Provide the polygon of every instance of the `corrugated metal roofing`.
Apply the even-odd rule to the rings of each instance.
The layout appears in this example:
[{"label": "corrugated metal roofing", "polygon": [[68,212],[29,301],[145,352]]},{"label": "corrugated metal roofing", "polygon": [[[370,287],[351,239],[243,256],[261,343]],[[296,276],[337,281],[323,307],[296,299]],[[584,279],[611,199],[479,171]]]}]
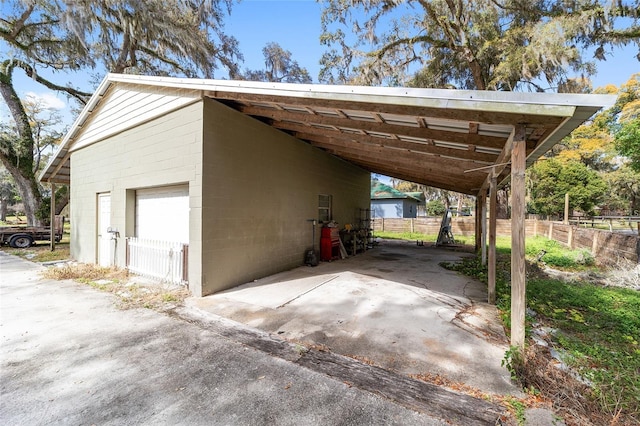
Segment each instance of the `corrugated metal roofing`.
[{"label": "corrugated metal roofing", "polygon": [[505,149],[516,125],[525,125],[527,135],[527,163],[530,164],[601,108],[613,104],[615,97],[604,95],[528,93],[315,85],[137,76],[108,74],[67,135],[40,177],[44,181],[66,183],[70,182],[69,149],[91,115],[100,113],[100,100],[106,92],[119,85],[135,87],[152,86],[158,90],[165,88],[199,91],[202,96],[215,100],[369,171],[444,189],[475,195],[486,184],[487,172],[493,165],[501,164],[499,181],[506,179],[510,171],[503,158],[507,158]]}]

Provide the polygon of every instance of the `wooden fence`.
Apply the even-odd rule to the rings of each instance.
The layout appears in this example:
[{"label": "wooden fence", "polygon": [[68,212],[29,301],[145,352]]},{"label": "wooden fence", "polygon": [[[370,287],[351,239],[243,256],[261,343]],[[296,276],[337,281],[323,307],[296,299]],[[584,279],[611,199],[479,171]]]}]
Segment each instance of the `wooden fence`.
[{"label": "wooden fence", "polygon": [[567,225],[560,222],[536,221],[534,235],[542,235],[566,245],[573,249],[588,249],[599,264],[614,264],[620,259],[626,259],[640,264],[640,236],[631,234],[618,233],[602,230],[583,228],[573,225]]},{"label": "wooden fence", "polygon": [[[535,219],[526,219],[525,224],[526,237],[540,235],[553,239],[573,249],[588,249],[599,264],[613,264],[621,258],[640,263],[640,236],[628,234],[617,233],[601,230],[581,228],[574,225],[566,225],[561,222],[542,221]],[[391,218],[376,218],[373,222],[374,234],[381,231],[396,232],[409,232],[433,235],[438,235],[442,218],[432,218],[399,219]],[[453,236],[475,236],[475,217],[453,217],[451,223]],[[497,219],[497,236],[511,236],[511,221],[507,219]]]},{"label": "wooden fence", "polygon": [[[374,227],[374,232],[378,231],[399,232],[412,232],[438,236],[442,219],[437,217],[428,217],[426,218],[405,219],[387,218],[377,218],[373,221]],[[455,217],[451,219],[452,233],[456,236],[475,236],[475,217]],[[511,220],[497,219],[497,236],[511,236]],[[526,230],[527,236],[532,236],[534,231],[534,220],[526,220]]]}]

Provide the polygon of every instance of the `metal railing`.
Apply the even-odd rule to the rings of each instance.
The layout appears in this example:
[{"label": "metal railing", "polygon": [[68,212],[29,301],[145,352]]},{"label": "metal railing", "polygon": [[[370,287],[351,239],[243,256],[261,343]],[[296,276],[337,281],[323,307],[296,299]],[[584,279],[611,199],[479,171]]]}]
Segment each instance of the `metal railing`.
[{"label": "metal railing", "polygon": [[186,284],[188,281],[188,244],[156,240],[144,239],[133,237],[127,238],[126,259],[126,266],[129,271],[142,276],[174,284]]}]

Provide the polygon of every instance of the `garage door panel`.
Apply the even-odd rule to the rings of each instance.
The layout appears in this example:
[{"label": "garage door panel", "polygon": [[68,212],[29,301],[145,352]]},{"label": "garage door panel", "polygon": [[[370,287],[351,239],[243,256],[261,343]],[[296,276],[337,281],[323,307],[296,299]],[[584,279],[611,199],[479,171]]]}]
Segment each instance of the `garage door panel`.
[{"label": "garage door panel", "polygon": [[140,238],[187,243],[189,242],[189,196],[188,185],[173,186],[142,189],[136,191],[136,236]]}]

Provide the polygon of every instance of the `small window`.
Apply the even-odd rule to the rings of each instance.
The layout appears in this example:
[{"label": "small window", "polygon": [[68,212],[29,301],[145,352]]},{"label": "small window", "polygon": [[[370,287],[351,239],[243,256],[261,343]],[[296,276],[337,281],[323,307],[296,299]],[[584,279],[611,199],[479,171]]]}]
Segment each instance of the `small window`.
[{"label": "small window", "polygon": [[331,203],[332,205],[331,195],[324,195],[322,194],[318,196],[318,218],[319,222],[328,222],[332,220]]}]

